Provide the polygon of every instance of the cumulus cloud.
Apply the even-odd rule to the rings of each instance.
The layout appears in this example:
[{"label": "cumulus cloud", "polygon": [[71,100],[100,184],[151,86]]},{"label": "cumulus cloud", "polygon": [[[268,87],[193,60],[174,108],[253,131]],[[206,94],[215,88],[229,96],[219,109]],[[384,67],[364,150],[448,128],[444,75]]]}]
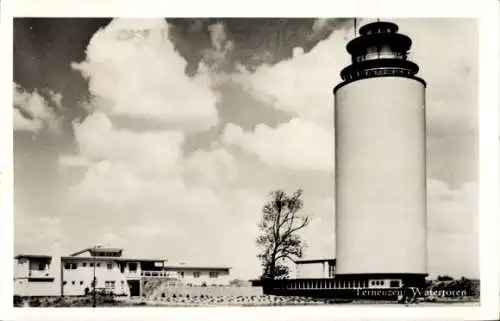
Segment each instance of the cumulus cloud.
[{"label": "cumulus cloud", "polygon": [[[346,28],[342,31],[336,31],[305,55],[297,48],[292,58],[272,66],[264,64],[253,73],[242,72],[233,79],[241,84],[257,99],[271,107],[280,109],[296,116],[293,126],[286,124],[274,128],[260,127],[251,132],[243,132],[238,126],[228,125],[224,133],[225,142],[238,145],[247,151],[257,154],[261,160],[270,164],[295,168],[327,168],[333,165],[333,154],[328,154],[333,148],[333,94],[326,95],[339,81],[339,71],[350,63],[350,58],[345,51],[346,37],[353,29]],[[447,150],[459,150],[460,144],[470,146],[470,142],[465,142],[462,133],[468,131],[473,133],[477,125],[477,87],[477,46],[474,42],[464,50],[449,50],[463,47],[464,35],[469,39],[475,39],[476,25],[470,21],[457,22],[451,19],[441,19],[415,20],[407,19],[398,21],[402,33],[411,35],[414,45],[410,58],[421,66],[420,76],[428,82],[427,95],[427,107],[429,135],[430,173],[436,173],[440,164],[448,164],[449,175],[439,170],[443,177],[466,177],[460,173],[469,172],[477,160],[471,154],[459,164],[450,164],[451,154],[443,152],[443,142],[448,140],[437,140],[436,137],[455,137],[453,143],[455,147]],[[454,271],[458,273],[477,273],[477,265],[457,264],[476,259],[477,251],[477,234],[474,230],[477,213],[477,200],[475,196],[475,183],[451,182],[464,184],[460,189],[453,189],[446,183],[434,179],[430,181],[429,193],[430,261],[432,271]],[[316,20],[312,32],[319,32],[330,24],[327,20]],[[312,140],[299,139],[307,128],[318,137],[306,135]],[[452,268],[450,262],[456,262],[456,267]],[[441,41],[445,36],[446,42]]]},{"label": "cumulus cloud", "polygon": [[[221,149],[214,152],[198,151],[186,158],[183,154],[182,146],[187,132],[206,129],[214,125],[217,119],[215,106],[217,95],[201,77],[188,78],[184,73],[186,62],[174,49],[167,37],[168,27],[164,20],[140,20],[118,19],[94,35],[87,49],[87,61],[75,66],[89,79],[90,90],[99,100],[95,101],[94,110],[83,122],[74,124],[74,131],[79,153],[77,158],[65,156],[61,161],[64,165],[87,165],[87,170],[81,182],[72,189],[73,195],[81,202],[102,202],[122,208],[142,203],[153,210],[180,211],[186,215],[186,209],[196,212],[192,204],[193,200],[197,200],[207,206],[213,202],[213,193],[201,185],[206,184],[212,186],[223,180],[218,177],[234,171],[234,161],[228,153]],[[131,119],[149,119],[157,121],[184,123],[186,127],[175,127],[165,126],[162,130],[144,131],[116,127],[116,115],[125,115]],[[192,186],[187,186],[183,176],[193,176],[196,181]],[[137,34],[137,30],[148,30],[147,35]],[[124,32],[132,34],[125,37]]]},{"label": "cumulus cloud", "polygon": [[[77,202],[78,208],[71,209],[69,213],[84,211],[99,212],[105,207],[108,218],[102,217],[101,228],[97,232],[101,241],[126,245],[127,255],[150,256],[159,255],[158,242],[172,244],[165,253],[171,258],[191,262],[206,259],[205,264],[216,262],[230,265],[248,275],[248,267],[231,259],[237,247],[251,251],[254,246],[254,231],[261,204],[251,191],[230,187],[238,173],[237,161],[223,145],[214,145],[207,149],[196,149],[188,154],[182,149],[186,137],[190,132],[206,130],[216,123],[218,116],[215,108],[217,94],[202,74],[191,78],[184,75],[185,62],[166,39],[159,39],[160,34],[169,32],[165,22],[116,20],[93,36],[88,48],[86,61],[76,66],[89,80],[90,91],[95,97],[89,109],[92,113],[80,123],[74,123],[74,135],[79,155],[66,155],[60,159],[60,165],[84,167],[83,179],[71,188],[72,200]],[[152,130],[146,126],[140,129],[123,126],[123,117],[135,120],[162,122],[166,125]],[[226,50],[222,26],[212,26],[211,30],[214,52]],[[149,28],[149,36],[116,39],[119,30]],[[136,247],[126,240],[141,238],[140,246]],[[221,231],[231,239],[231,244],[221,235]],[[196,236],[198,246],[193,246],[193,236]],[[174,122],[185,126],[169,126]]]},{"label": "cumulus cloud", "polygon": [[181,147],[184,140],[183,133],[171,131],[151,132],[136,132],[125,129],[118,129],[114,128],[111,122],[104,113],[99,112],[95,112],[85,119],[81,124],[75,123],[74,126],[75,138],[78,144],[80,154],[86,159],[103,160],[111,161],[126,165],[134,165],[134,172],[153,173],[154,175],[169,174],[176,165],[181,156]]},{"label": "cumulus cloud", "polygon": [[354,21],[354,18],[348,19],[350,18],[319,18],[314,20],[312,27],[311,33],[309,35],[309,40],[322,40],[333,32],[340,29],[352,29]]},{"label": "cumulus cloud", "polygon": [[95,33],[91,39],[86,51],[86,59],[83,63],[73,64],[73,68],[80,70],[89,81],[89,92],[100,99],[92,106],[98,110],[109,114],[127,118],[141,119],[146,122],[159,123],[167,128],[181,125],[184,130],[191,131],[206,130],[218,122],[217,111],[215,107],[218,97],[208,86],[209,80],[205,74],[189,77],[185,75],[186,61],[175,49],[168,36],[169,29],[165,19],[115,19],[109,25]]},{"label": "cumulus cloud", "polygon": [[228,73],[231,67],[230,64],[231,55],[234,48],[234,42],[228,38],[226,27],[221,21],[217,23],[208,26],[208,32],[210,36],[212,47],[204,50],[203,55],[198,67],[198,73],[211,75],[210,80],[214,87],[231,79],[230,75]]},{"label": "cumulus cloud", "polygon": [[219,146],[207,151],[203,150],[196,150],[185,160],[183,168],[183,173],[185,180],[195,185],[203,185],[213,187],[211,188],[228,187],[233,182],[237,175],[237,164],[234,156],[224,148]]},{"label": "cumulus cloud", "polygon": [[60,132],[61,126],[61,119],[56,113],[62,109],[62,95],[53,92],[49,92],[47,99],[37,91],[29,92],[25,90],[19,85],[14,83],[13,116],[13,125],[15,131],[24,131],[36,133],[43,129],[46,129],[51,132],[56,133]]},{"label": "cumulus cloud", "polygon": [[[232,259],[237,251],[254,252],[255,230],[262,202],[252,191],[230,187],[237,173],[237,165],[233,155],[219,144],[208,150],[197,150],[186,156],[179,151],[182,136],[179,132],[135,133],[116,129],[104,115],[96,113],[75,127],[75,137],[80,147],[81,158],[92,159],[82,180],[72,188],[73,201],[77,201],[78,208],[72,211],[92,212],[88,220],[100,219],[103,207],[108,218],[101,222],[100,241],[126,247],[127,255],[146,256],[168,255],[169,260],[179,260],[194,263],[231,265],[239,275],[253,276],[258,270],[258,263],[237,262]],[[158,248],[157,243],[174,244],[164,251]],[[126,240],[141,238],[140,246]],[[195,239],[197,246],[192,245]]]},{"label": "cumulus cloud", "polygon": [[91,164],[90,160],[86,159],[84,159],[77,155],[67,154],[65,155],[60,155],[59,160],[59,166],[62,168],[67,168],[84,167],[88,166]]},{"label": "cumulus cloud", "polygon": [[[335,29],[325,41],[319,42],[311,51],[304,53],[304,48],[296,47],[293,51],[293,57],[273,65],[262,64],[253,73],[241,68],[239,74],[233,76],[233,80],[241,85],[257,100],[272,108],[283,111],[295,117],[290,122],[279,125],[275,128],[259,125],[251,132],[244,132],[237,126],[231,124],[226,126],[223,138],[226,143],[240,146],[246,151],[255,154],[263,161],[269,165],[294,169],[332,171],[334,166],[333,141],[333,86],[339,81],[339,70],[349,63],[349,58],[342,45],[350,26],[342,19],[321,19],[314,21],[312,34],[318,35],[323,32],[330,32]],[[338,27],[345,24],[345,28]]]},{"label": "cumulus cloud", "polygon": [[319,43],[307,54],[300,54],[302,48],[296,48],[293,58],[279,62],[275,65],[262,65],[253,73],[243,73],[233,79],[241,84],[258,99],[275,108],[294,114],[304,120],[313,121],[325,127],[331,127],[333,123],[333,98],[332,89],[339,79],[339,71],[348,64],[349,58],[340,44],[344,43],[343,38],[347,31],[340,30],[332,33],[328,39]]},{"label": "cumulus cloud", "polygon": [[211,53],[216,55],[216,60],[222,60],[226,58],[228,53],[234,46],[233,42],[228,40],[227,37],[225,28],[224,24],[219,22],[220,23],[213,24],[208,27],[213,47],[205,53]]},{"label": "cumulus cloud", "polygon": [[[61,156],[60,166],[84,169],[83,177],[70,191],[72,196],[64,209],[66,228],[79,236],[66,240],[74,246],[87,246],[96,242],[124,247],[128,256],[166,256],[170,262],[184,261],[191,264],[232,265],[235,277],[256,277],[260,269],[256,256],[255,239],[265,197],[271,188],[305,187],[305,211],[313,214],[313,222],[302,234],[308,245],[306,253],[307,258],[334,257],[334,201],[332,197],[334,160],[333,107],[332,87],[339,81],[339,70],[350,62],[344,47],[346,30],[336,31],[309,52],[296,47],[293,57],[272,66],[263,64],[253,72],[243,69],[231,73],[222,67],[233,47],[222,24],[209,27],[213,49],[208,51],[197,76],[191,77],[185,75],[186,62],[175,50],[168,37],[168,26],[164,20],[116,19],[93,36],[88,46],[86,61],[74,65],[89,81],[89,88],[93,98],[87,107],[90,115],[82,121],[73,123],[77,154]],[[475,266],[458,270],[466,260],[473,260],[475,231],[475,187],[473,183],[454,190],[446,183],[433,180],[429,188],[430,263],[434,272],[451,269],[457,273],[478,270]],[[219,119],[216,107],[221,75],[225,75],[244,88],[251,97],[270,109],[279,109],[289,115],[286,121],[274,127],[261,124],[248,131],[233,123],[225,124],[219,142],[203,149],[185,150],[186,136],[193,132],[204,135],[203,131],[216,125]],[[227,90],[239,99],[228,100],[244,107],[252,106],[246,96]],[[33,226],[49,226],[52,221],[25,218]],[[332,21],[317,22],[316,32],[330,28]],[[35,231],[16,233],[16,240],[28,239]],[[433,68],[422,67],[430,84]],[[450,108],[444,94],[443,107]],[[261,110],[255,118],[267,117]],[[39,128],[30,123],[21,126]],[[92,234],[82,227],[92,227]],[[435,88],[433,96],[442,92]],[[451,261],[459,267],[454,270]]]},{"label": "cumulus cloud", "polygon": [[[464,37],[474,40],[477,28],[475,21],[469,20],[456,21],[452,19],[431,19],[421,20],[404,19],[395,21],[400,25],[400,31],[411,36],[414,43],[410,57],[420,65],[420,75],[428,82],[427,93],[427,108],[428,130],[431,137],[429,144],[435,165],[447,161],[449,151],[459,158],[460,144],[470,146],[470,143],[464,142],[465,137],[457,137],[465,132],[472,136],[477,128],[477,88],[477,44],[473,42],[466,48],[457,49],[463,47]],[[336,30],[325,40],[321,42],[306,54],[299,54],[299,49],[294,57],[274,65],[262,65],[254,73],[244,72],[233,78],[235,82],[239,82],[257,99],[272,107],[288,112],[303,120],[311,121],[325,128],[332,128],[334,106],[332,89],[340,81],[339,72],[350,63],[350,58],[345,50],[347,41],[344,37],[352,38],[352,30],[348,22],[345,29]],[[447,152],[443,152],[443,142],[437,144],[432,140],[439,137],[455,137],[452,145],[448,144]],[[315,29],[319,30],[330,23],[326,20],[317,20]],[[476,160],[472,153],[461,167]],[[449,165],[449,169],[465,171]],[[451,177],[451,173],[444,173],[442,177]],[[443,36],[447,39],[444,43]]]},{"label": "cumulus cloud", "polygon": [[[236,189],[215,193],[213,189],[203,186],[186,186],[181,179],[160,181],[141,180],[132,175],[118,177],[109,175],[90,182],[84,191],[91,193],[94,188],[93,194],[82,195],[83,190],[78,191],[80,196],[85,196],[78,204],[79,210],[92,209],[99,211],[103,203],[107,204],[107,215],[112,216],[106,221],[101,222],[99,230],[118,235],[116,241],[126,247],[128,255],[149,256],[167,255],[169,260],[174,261],[180,260],[195,263],[228,265],[233,267],[238,275],[250,277],[258,273],[258,262],[250,259],[255,257],[254,241],[262,200],[249,191]],[[246,253],[247,260],[234,260],[235,253]],[[91,221],[97,219],[95,214],[88,217]],[[130,242],[129,239],[140,239],[140,242]],[[158,244],[166,244],[166,248],[158,247]],[[117,220],[126,222],[125,226]]]},{"label": "cumulus cloud", "polygon": [[224,142],[237,145],[247,152],[254,153],[264,162],[276,167],[284,167],[296,170],[320,170],[331,171],[333,167],[334,156],[333,151],[333,132],[320,127],[315,123],[295,118],[289,122],[281,125],[276,128],[271,128],[265,125],[257,125],[254,131],[251,133],[244,132],[240,127],[232,124],[227,125],[224,131],[223,138]]}]

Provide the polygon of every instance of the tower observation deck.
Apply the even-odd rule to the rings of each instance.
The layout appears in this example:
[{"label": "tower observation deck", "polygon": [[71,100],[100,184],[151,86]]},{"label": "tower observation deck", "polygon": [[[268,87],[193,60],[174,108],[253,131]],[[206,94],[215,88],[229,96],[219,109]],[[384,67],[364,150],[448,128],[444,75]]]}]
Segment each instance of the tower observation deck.
[{"label": "tower observation deck", "polygon": [[360,36],[353,39],[347,44],[346,49],[352,58],[351,64],[343,69],[340,74],[343,81],[334,88],[334,93],[341,87],[351,82],[362,79],[374,77],[393,76],[412,78],[419,81],[425,86],[426,84],[424,80],[416,76],[419,70],[418,64],[408,60],[409,50],[411,49],[412,41],[408,36],[398,33],[398,26],[391,22],[382,22],[378,21],[364,25],[359,31]]}]

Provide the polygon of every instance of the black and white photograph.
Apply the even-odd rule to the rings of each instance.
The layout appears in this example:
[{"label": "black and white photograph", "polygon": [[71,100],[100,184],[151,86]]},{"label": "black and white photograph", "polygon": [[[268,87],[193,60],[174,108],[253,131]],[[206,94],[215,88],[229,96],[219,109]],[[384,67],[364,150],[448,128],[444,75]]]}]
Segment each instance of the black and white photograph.
[{"label": "black and white photograph", "polygon": [[330,17],[155,17],[13,17],[13,44],[12,115],[13,137],[13,308],[244,307],[323,306],[448,307],[480,307],[481,298],[480,265],[479,165],[480,23],[476,17],[393,18],[389,17]]}]

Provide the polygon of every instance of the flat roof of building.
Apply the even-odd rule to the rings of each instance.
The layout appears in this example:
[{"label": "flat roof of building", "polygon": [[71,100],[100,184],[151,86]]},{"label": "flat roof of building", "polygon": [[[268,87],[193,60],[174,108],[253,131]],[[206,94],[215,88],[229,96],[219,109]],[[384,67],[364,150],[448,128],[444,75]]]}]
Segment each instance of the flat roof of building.
[{"label": "flat roof of building", "polygon": [[[173,265],[167,265],[168,260],[161,258],[143,258],[123,257],[119,257],[89,256],[91,257],[85,256],[86,257],[78,256],[61,256],[61,261],[95,261],[110,261],[133,262],[164,262],[166,270],[231,270],[232,267],[219,266],[199,265],[185,265],[181,264]],[[22,254],[15,256],[15,259],[28,258],[52,259],[52,256],[47,255],[27,254]]]},{"label": "flat roof of building", "polygon": [[19,254],[14,257],[15,259],[28,258],[37,258],[46,259],[50,259],[53,257],[49,255],[31,254]]},{"label": "flat roof of building", "polygon": [[232,269],[231,267],[213,266],[201,266],[197,265],[193,266],[185,265],[177,265],[173,266],[169,265],[166,265],[165,267],[168,271],[169,269],[176,270],[228,270]]},{"label": "flat roof of building", "polygon": [[310,264],[314,263],[329,262],[336,262],[336,259],[328,258],[326,259],[303,259],[295,260],[294,263],[299,264]]},{"label": "flat roof of building", "polygon": [[163,262],[168,260],[164,258],[131,258],[123,257],[101,256],[62,256],[61,259],[64,260],[75,260],[73,261],[83,260],[87,261],[88,260],[94,260],[107,261],[111,260],[116,261],[127,261],[148,262]]}]

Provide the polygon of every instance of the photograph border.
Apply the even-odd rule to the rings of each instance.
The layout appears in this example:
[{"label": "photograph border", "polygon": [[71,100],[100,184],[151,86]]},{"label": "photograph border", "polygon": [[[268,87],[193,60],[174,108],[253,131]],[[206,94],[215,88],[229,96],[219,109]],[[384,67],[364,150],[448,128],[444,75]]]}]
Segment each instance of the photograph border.
[{"label": "photograph border", "polygon": [[[0,319],[31,320],[103,319],[108,320],[146,319],[193,320],[197,318],[220,320],[277,320],[368,319],[433,319],[485,320],[499,317],[500,285],[500,242],[497,234],[500,226],[498,202],[499,190],[499,87],[500,60],[499,41],[499,1],[493,0],[477,1],[422,0],[418,1],[404,0],[377,1],[371,0],[338,0],[334,1],[310,0],[305,3],[262,0],[249,1],[247,7],[239,1],[226,0],[198,1],[150,0],[146,1],[104,0],[85,0],[77,3],[61,0],[3,0],[1,4],[0,32],[3,44],[0,48],[0,58],[3,63],[1,82],[4,92],[0,97],[3,106],[0,118],[0,200],[0,251],[4,264],[0,265],[1,288],[0,293]],[[13,62],[13,17],[223,17],[389,17],[393,18],[456,17],[479,18],[479,165],[480,287],[480,307],[397,307],[345,305],[312,307],[247,307],[141,308],[80,308],[76,310],[69,308],[13,308],[12,300],[13,250],[13,141],[12,104]]]}]

